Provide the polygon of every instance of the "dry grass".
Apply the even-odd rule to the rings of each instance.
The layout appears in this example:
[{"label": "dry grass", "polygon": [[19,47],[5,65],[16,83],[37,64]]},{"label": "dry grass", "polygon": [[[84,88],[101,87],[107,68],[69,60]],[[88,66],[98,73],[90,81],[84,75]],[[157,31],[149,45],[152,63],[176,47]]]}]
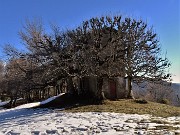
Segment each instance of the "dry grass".
[{"label": "dry grass", "polygon": [[136,101],[132,100],[126,100],[125,99],[121,100],[113,101],[105,100],[102,105],[89,105],[79,106],[71,108],[70,108],[63,111],[70,112],[114,112],[119,113],[136,114],[149,114],[154,116],[163,117],[176,116],[180,116],[180,107],[176,107],[163,104],[156,103],[152,102],[149,102],[145,104],[137,103]]},{"label": "dry grass", "polygon": [[180,129],[179,127],[168,126],[162,125],[164,126],[156,126],[156,130],[164,130],[165,129],[169,131],[174,131],[175,129],[175,131]]}]

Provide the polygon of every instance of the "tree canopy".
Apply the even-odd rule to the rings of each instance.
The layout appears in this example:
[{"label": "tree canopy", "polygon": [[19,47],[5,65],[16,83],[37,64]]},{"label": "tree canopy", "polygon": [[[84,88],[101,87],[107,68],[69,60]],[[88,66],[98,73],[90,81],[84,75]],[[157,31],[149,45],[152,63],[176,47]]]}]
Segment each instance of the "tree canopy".
[{"label": "tree canopy", "polygon": [[[62,31],[57,27],[52,27],[53,34],[46,33],[41,22],[28,22],[22,31],[19,33],[22,40],[27,49],[27,52],[20,52],[10,46],[5,48],[6,52],[11,58],[15,58],[15,61],[25,60],[27,64],[23,65],[17,62],[16,71],[20,72],[22,73],[10,74],[6,73],[6,76],[14,76],[22,74],[23,78],[22,81],[26,80],[27,84],[33,85],[32,90],[36,86],[42,86],[44,87],[53,82],[63,78],[71,78],[75,76],[79,78],[86,76],[97,76],[99,80],[98,82],[99,86],[98,93],[101,93],[102,89],[103,78],[106,77],[110,78],[118,76],[126,78],[128,83],[128,89],[126,97],[131,98],[132,97],[131,92],[132,88],[131,83],[134,82],[145,81],[145,80],[157,82],[170,79],[171,75],[167,73],[170,63],[166,57],[162,57],[161,52],[160,44],[156,33],[154,32],[152,27],[148,27],[147,23],[146,23],[141,20],[137,20],[129,17],[123,18],[121,15],[110,17],[111,16],[96,17],[83,22],[80,26],[75,29]],[[13,67],[10,60],[6,70],[10,67]],[[26,87],[22,88],[28,90],[29,85]],[[20,83],[21,86],[23,83]]]}]

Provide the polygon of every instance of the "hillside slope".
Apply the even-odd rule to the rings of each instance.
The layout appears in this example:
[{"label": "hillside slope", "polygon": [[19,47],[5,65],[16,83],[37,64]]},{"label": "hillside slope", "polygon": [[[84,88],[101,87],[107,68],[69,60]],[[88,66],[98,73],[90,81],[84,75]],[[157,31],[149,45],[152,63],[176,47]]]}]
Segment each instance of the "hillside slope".
[{"label": "hillside slope", "polygon": [[180,116],[180,107],[176,107],[163,104],[155,103],[153,102],[143,103],[143,101],[133,100],[126,100],[122,99],[122,100],[113,101],[107,100],[104,101],[102,105],[83,105],[71,108],[64,110],[67,112],[114,112],[119,113],[136,114],[149,114],[154,116],[163,117],[176,116]]}]

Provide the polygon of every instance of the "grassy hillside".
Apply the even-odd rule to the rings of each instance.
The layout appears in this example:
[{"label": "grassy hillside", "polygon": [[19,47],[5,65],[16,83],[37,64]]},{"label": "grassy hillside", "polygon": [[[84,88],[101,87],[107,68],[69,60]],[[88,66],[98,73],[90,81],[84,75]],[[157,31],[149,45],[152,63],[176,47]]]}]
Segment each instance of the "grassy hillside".
[{"label": "grassy hillside", "polygon": [[83,105],[71,108],[64,110],[67,112],[113,112],[120,113],[137,114],[150,114],[154,116],[166,117],[173,116],[180,116],[180,107],[176,107],[163,104],[156,103],[152,102],[144,103],[143,101],[139,100],[124,100],[124,99],[122,100],[112,101],[106,100],[100,105]]}]

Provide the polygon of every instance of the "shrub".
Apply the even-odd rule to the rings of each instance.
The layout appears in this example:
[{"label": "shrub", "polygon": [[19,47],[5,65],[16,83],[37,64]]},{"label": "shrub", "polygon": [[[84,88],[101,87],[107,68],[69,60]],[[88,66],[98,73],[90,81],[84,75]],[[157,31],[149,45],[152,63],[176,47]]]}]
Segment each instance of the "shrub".
[{"label": "shrub", "polygon": [[135,102],[141,104],[147,104],[149,102],[147,100],[143,99],[136,99]]},{"label": "shrub", "polygon": [[162,99],[160,103],[165,104],[170,104],[170,101],[167,99]]}]

